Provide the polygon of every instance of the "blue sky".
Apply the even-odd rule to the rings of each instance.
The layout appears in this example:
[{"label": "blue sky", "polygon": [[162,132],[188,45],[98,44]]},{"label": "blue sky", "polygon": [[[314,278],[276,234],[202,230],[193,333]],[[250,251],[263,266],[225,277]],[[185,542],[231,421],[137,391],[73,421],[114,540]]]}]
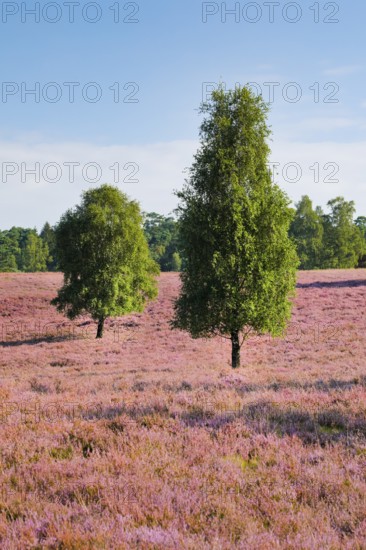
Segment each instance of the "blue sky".
[{"label": "blue sky", "polygon": [[[41,227],[45,220],[55,223],[64,210],[78,202],[82,190],[104,182],[115,183],[131,197],[140,201],[143,209],[168,213],[177,205],[173,190],[179,188],[184,180],[183,169],[190,164],[198,142],[199,117],[197,110],[204,94],[210,91],[210,83],[224,82],[229,89],[237,83],[254,83],[268,101],[270,88],[274,93],[269,121],[273,128],[272,160],[277,166],[276,180],[295,202],[304,194],[309,194],[316,204],[326,205],[326,201],[338,195],[355,200],[358,214],[366,214],[366,124],[365,31],[366,4],[360,0],[333,2],[200,2],[196,0],[152,1],[142,0],[138,2],[75,2],[74,22],[70,23],[69,7],[62,2],[40,2],[39,23],[16,2],[2,3],[1,42],[0,54],[2,89],[0,108],[0,153],[2,168],[0,187],[0,228],[16,225]],[[39,91],[38,101],[25,91],[37,87]],[[74,178],[70,177],[69,163],[74,163]],[[34,8],[36,2],[25,2],[27,9]],[[225,14],[225,9],[233,10],[236,4],[236,14]],[[113,20],[119,5],[119,23]],[[74,102],[70,103],[70,89],[74,89]],[[101,19],[95,23],[87,22],[97,16]],[[93,102],[95,94],[101,94],[99,101]],[[33,169],[39,172],[39,177],[29,173]],[[119,174],[109,168],[119,166]]]}]

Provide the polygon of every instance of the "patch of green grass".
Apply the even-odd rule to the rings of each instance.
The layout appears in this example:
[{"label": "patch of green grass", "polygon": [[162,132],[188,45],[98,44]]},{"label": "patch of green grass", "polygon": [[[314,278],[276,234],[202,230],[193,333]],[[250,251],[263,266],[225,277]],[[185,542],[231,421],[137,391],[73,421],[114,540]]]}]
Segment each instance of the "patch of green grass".
[{"label": "patch of green grass", "polygon": [[333,435],[337,435],[344,432],[345,431],[343,427],[335,426],[319,426],[319,431],[324,434]]},{"label": "patch of green grass", "polygon": [[66,447],[60,447],[52,448],[49,452],[50,456],[56,460],[69,460],[72,458],[73,454],[73,449],[71,445],[70,445]]},{"label": "patch of green grass", "polygon": [[257,469],[258,465],[259,462],[257,457],[250,458],[246,460],[247,459],[245,459],[239,455],[231,455],[224,457],[224,459],[239,466],[242,470],[243,471],[245,471],[249,469],[253,470]]}]

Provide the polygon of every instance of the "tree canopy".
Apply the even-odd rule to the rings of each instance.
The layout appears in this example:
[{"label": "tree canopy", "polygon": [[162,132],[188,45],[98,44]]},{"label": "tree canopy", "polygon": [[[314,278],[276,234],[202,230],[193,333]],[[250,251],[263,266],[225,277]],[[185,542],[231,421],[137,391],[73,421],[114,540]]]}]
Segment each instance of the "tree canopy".
[{"label": "tree canopy", "polygon": [[38,272],[47,270],[47,262],[49,258],[49,252],[48,245],[39,236],[36,229],[23,228],[19,227],[12,227],[10,230],[0,231],[0,271],[9,271]]},{"label": "tree canopy", "polygon": [[159,264],[162,271],[180,271],[182,265],[182,261],[178,250],[179,242],[178,224],[174,217],[170,216],[167,217],[154,212],[144,214],[144,230],[153,259]]},{"label": "tree canopy", "polygon": [[243,341],[253,331],[260,333],[282,334],[290,317],[292,296],[294,292],[298,260],[294,245],[287,235],[293,214],[288,198],[272,180],[268,165],[270,131],[266,123],[268,106],[245,87],[226,92],[222,89],[214,92],[210,101],[202,104],[201,111],[205,116],[200,132],[201,145],[196,155],[184,188],[178,195],[181,200],[179,208],[179,222],[186,265],[182,275],[182,291],[175,305],[173,327],[189,331],[193,337],[209,337],[217,334],[231,338],[232,344],[232,367],[240,366],[240,348]]},{"label": "tree canopy", "polygon": [[290,235],[295,241],[300,260],[300,269],[308,269],[353,268],[357,266],[366,252],[366,218],[361,216],[354,221],[355,206],[353,201],[347,201],[342,197],[337,197],[327,202],[329,212],[325,213],[320,207],[313,209],[311,199],[304,195],[297,205],[295,217],[290,227]]},{"label": "tree canopy", "polygon": [[322,247],[324,230],[321,217],[317,213],[312,206],[312,202],[308,196],[304,196],[296,206],[296,214],[290,226],[290,234],[295,240],[297,251],[300,261],[300,267],[303,269],[312,269],[321,267],[322,257]]},{"label": "tree canopy", "polygon": [[[346,224],[347,216],[337,215],[330,219],[331,215],[318,206],[314,208],[311,200],[306,194],[295,206],[295,216],[290,226],[289,233],[295,244],[300,261],[300,269],[322,269],[366,267],[366,216],[360,216],[353,221],[354,214],[349,217]],[[59,271],[55,240],[55,230],[47,221],[38,236],[37,230],[14,227],[9,230],[0,231],[0,271]],[[182,245],[182,235],[179,229],[179,222],[174,216],[165,216],[155,212],[143,213],[143,228],[153,259],[159,264],[161,271],[180,271],[185,264],[184,251]],[[328,209],[333,208],[329,205],[336,203],[342,208],[354,213],[354,204],[348,207],[349,203],[341,196],[328,201]],[[26,238],[31,233],[37,236],[37,245],[33,239]],[[47,247],[42,247],[39,238]],[[343,246],[338,246],[341,240]],[[27,246],[27,252],[23,251]]]},{"label": "tree canopy", "polygon": [[60,312],[64,312],[71,320],[84,313],[88,313],[98,324],[97,337],[102,337],[104,322],[107,317],[122,316],[128,313],[143,311],[146,301],[157,296],[157,286],[155,278],[159,271],[158,267],[151,257],[142,227],[142,216],[140,212],[139,205],[116,188],[108,185],[103,185],[98,188],[84,192],[81,204],[74,209],[68,210],[62,217],[55,230],[56,250],[60,268],[64,275],[64,284],[52,302]]},{"label": "tree canopy", "polygon": [[49,256],[47,260],[47,270],[51,272],[56,271],[58,268],[56,252],[56,242],[55,231],[47,221],[43,227],[41,231],[40,236],[43,242],[47,245],[49,252]]}]

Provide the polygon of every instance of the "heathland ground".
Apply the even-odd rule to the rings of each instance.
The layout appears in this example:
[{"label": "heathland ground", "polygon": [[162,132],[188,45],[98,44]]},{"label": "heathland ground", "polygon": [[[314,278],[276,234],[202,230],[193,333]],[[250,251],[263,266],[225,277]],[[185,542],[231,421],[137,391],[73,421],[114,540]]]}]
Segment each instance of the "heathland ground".
[{"label": "heathland ground", "polygon": [[230,549],[311,549],[366,548],[366,270],[300,272],[292,320],[286,338],[251,337],[242,349],[242,368],[234,373],[230,367],[230,342],[221,339],[193,340],[186,334],[169,329],[173,302],[180,285],[178,274],[161,274],[159,281],[159,297],[144,313],[107,321],[104,340],[95,340],[96,327],[87,317],[72,323],[57,313],[50,303],[62,281],[61,274],[0,274],[0,546],[4,549],[48,548],[61,549]]}]

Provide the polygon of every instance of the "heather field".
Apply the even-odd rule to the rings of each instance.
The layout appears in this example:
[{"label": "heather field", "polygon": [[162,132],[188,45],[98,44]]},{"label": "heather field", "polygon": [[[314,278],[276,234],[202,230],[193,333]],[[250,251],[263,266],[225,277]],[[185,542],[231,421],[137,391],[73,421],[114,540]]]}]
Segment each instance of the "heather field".
[{"label": "heather field", "polygon": [[242,369],[233,372],[230,367],[230,345],[226,340],[192,340],[187,334],[169,330],[173,299],[180,285],[178,274],[161,274],[159,282],[159,298],[141,314],[107,321],[104,340],[95,341],[96,326],[86,318],[71,324],[48,304],[63,280],[60,274],[0,274],[0,370],[1,374],[0,471],[0,548],[5,549],[225,549],[366,549],[366,270],[300,272],[292,322],[285,339],[274,339],[267,336],[250,338],[242,350]]}]

